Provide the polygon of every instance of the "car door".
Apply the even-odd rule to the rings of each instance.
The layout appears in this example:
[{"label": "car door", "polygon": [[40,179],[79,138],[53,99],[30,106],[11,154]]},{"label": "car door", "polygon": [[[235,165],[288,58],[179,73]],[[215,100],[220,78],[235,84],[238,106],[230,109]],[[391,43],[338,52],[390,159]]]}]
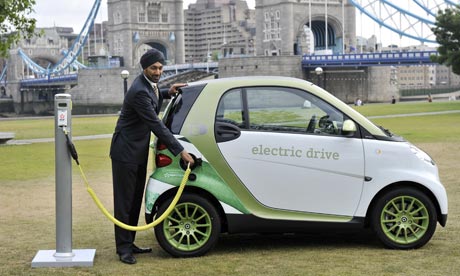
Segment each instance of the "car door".
[{"label": "car door", "polygon": [[364,179],[364,157],[362,140],[357,135],[350,137],[344,134],[341,128],[343,123],[347,118],[342,112],[323,100],[303,90],[281,87],[248,87],[231,90],[224,94],[219,103],[216,119],[216,139],[218,147],[229,166],[257,201],[266,206],[272,208],[305,212],[352,216],[355,211],[360,198]]}]

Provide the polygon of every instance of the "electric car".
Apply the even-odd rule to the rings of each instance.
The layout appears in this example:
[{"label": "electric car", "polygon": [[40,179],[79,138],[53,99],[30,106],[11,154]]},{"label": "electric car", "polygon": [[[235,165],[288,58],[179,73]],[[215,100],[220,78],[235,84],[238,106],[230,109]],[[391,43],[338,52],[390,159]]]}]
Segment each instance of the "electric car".
[{"label": "electric car", "polygon": [[[160,246],[171,255],[177,257],[191,257],[203,255],[213,248],[221,233],[296,233],[310,230],[314,227],[371,227],[384,246],[395,249],[410,249],[423,247],[431,238],[438,224],[446,226],[448,206],[446,191],[439,179],[438,168],[430,156],[409,142],[374,124],[352,108],[318,86],[300,79],[270,76],[258,77],[226,78],[190,83],[167,105],[163,119],[165,124],[197,161],[188,179],[184,192],[175,208],[164,221],[155,227],[154,232]],[[155,154],[155,169],[148,182],[145,194],[146,222],[150,223],[165,211],[175,195],[187,167],[179,158],[172,155],[160,140],[152,144]]]}]

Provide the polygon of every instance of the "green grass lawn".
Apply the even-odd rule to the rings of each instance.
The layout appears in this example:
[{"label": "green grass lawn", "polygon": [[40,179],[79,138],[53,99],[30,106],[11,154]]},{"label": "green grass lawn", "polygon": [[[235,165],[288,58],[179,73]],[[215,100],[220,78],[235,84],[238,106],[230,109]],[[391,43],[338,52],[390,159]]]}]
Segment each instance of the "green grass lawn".
[{"label": "green grass lawn", "polygon": [[[446,228],[438,227],[431,241],[421,249],[408,251],[386,250],[369,231],[358,231],[349,233],[329,231],[300,235],[223,235],[216,248],[204,257],[189,259],[172,258],[159,247],[151,231],[139,232],[136,239],[139,246],[153,246],[153,253],[137,256],[138,264],[131,266],[120,263],[115,253],[113,226],[100,212],[87,193],[77,168],[73,164],[73,249],[96,249],[95,266],[87,268],[31,268],[31,262],[38,250],[55,249],[55,218],[54,143],[44,143],[16,146],[0,146],[0,257],[0,275],[246,275],[316,275],[366,275],[381,276],[394,275],[407,276],[411,275],[450,276],[458,275],[460,271],[460,189],[458,164],[460,148],[460,114],[454,114],[371,119],[376,123],[402,136],[428,152],[438,164],[441,180],[446,187],[449,199],[449,220]],[[110,139],[75,142],[81,162],[91,185],[109,211],[113,210],[110,160],[108,156]],[[422,103],[374,104],[355,108],[368,116],[448,110],[460,110],[459,103]],[[54,137],[53,119],[0,121],[0,131],[16,131],[16,139]],[[115,125],[116,116],[88,118],[73,118],[73,136],[111,133]],[[145,223],[141,214],[140,225]]]},{"label": "green grass lawn", "polygon": [[[48,117],[45,119],[32,119],[10,120],[0,122],[0,132],[15,132],[15,139],[19,140],[24,139],[45,138],[54,137],[55,133],[54,124],[54,118]],[[80,136],[113,133],[118,116],[102,116],[98,117],[72,117],[72,136]]]},{"label": "green grass lawn", "polygon": [[[40,179],[54,176],[55,158],[55,150],[54,143],[38,143],[29,145],[13,146],[0,146],[0,181],[26,181],[34,179]],[[109,153],[110,139],[98,139],[89,141],[75,141],[74,143],[78,151],[79,159],[82,163],[85,171],[92,172],[97,172],[103,168],[108,169],[110,165]],[[79,173],[78,169],[74,167],[74,174]]]},{"label": "green grass lawn", "polygon": [[458,142],[460,135],[460,113],[454,113],[454,114],[418,116],[410,117],[379,118],[371,119],[375,124],[380,125],[391,131],[391,132],[403,137],[407,140],[414,143],[437,142]]}]

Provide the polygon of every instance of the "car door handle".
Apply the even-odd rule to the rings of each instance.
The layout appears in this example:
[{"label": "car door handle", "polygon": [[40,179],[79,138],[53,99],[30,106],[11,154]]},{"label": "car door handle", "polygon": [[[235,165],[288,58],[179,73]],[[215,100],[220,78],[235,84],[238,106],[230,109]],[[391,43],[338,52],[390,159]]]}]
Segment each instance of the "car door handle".
[{"label": "car door handle", "polygon": [[241,131],[239,127],[233,124],[224,122],[216,122],[215,127],[215,134],[216,140],[219,144],[219,142],[224,142],[236,139],[241,136]]}]

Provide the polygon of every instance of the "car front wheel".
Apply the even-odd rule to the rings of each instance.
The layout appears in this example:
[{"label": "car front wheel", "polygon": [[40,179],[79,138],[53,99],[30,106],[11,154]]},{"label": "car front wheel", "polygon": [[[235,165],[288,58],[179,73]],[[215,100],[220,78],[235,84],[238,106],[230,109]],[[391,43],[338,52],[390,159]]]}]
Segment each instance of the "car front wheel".
[{"label": "car front wheel", "polygon": [[[207,199],[195,194],[183,194],[174,209],[165,220],[155,227],[155,234],[159,244],[168,253],[175,257],[193,257],[202,256],[212,249],[217,242],[221,229],[221,221],[216,209]],[[170,204],[171,200],[167,200],[160,204],[159,209],[158,216],[162,214]]]},{"label": "car front wheel", "polygon": [[425,194],[420,191],[413,188],[405,187],[392,190],[386,193],[378,199],[372,213],[372,226],[378,237],[387,248],[398,249],[412,249],[421,247],[427,243],[431,238],[436,228],[437,220],[437,216],[434,204]]}]

